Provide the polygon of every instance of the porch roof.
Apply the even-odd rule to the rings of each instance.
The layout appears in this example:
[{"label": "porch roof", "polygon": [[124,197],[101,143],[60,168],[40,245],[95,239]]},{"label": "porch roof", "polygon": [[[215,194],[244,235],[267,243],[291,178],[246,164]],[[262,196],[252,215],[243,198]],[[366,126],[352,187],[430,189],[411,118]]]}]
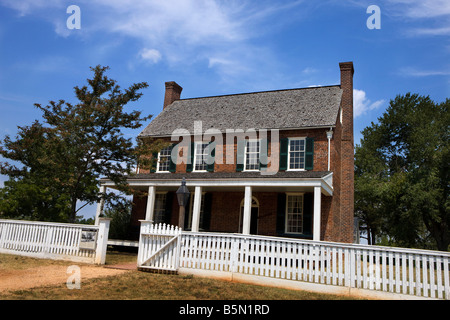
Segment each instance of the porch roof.
[{"label": "porch roof", "polygon": [[[288,190],[288,188],[299,188],[320,187],[324,195],[333,196],[332,172],[328,171],[282,171],[275,174],[265,175],[260,172],[216,172],[164,173],[138,174],[129,176],[127,180],[131,187],[161,186],[162,187],[179,187],[182,178],[186,179],[187,186],[220,187],[230,188],[231,187],[240,187],[249,186],[263,188],[272,187]],[[114,187],[114,183],[107,179],[100,179],[101,186]]]}]

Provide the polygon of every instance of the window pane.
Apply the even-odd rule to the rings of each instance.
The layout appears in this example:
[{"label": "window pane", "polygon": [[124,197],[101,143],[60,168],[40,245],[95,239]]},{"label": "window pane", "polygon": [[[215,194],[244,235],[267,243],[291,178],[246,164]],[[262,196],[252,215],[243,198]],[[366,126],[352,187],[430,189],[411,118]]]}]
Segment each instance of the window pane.
[{"label": "window pane", "polygon": [[158,169],[159,172],[169,171],[170,162],[171,148],[169,147],[166,148],[161,150],[159,154],[159,158]]},{"label": "window pane", "polygon": [[287,195],[287,219],[286,232],[293,233],[303,233],[303,195]]},{"label": "window pane", "polygon": [[260,168],[260,158],[259,160],[260,152],[260,145],[259,141],[247,141],[246,144],[246,153],[245,170],[259,170]]},{"label": "window pane", "polygon": [[208,149],[209,144],[207,143],[196,143],[195,146],[195,164],[194,171],[202,171],[207,169],[207,165],[206,162],[208,156],[209,148]]},{"label": "window pane", "polygon": [[289,169],[304,169],[305,165],[305,140],[303,139],[292,139],[294,140],[289,140]]}]

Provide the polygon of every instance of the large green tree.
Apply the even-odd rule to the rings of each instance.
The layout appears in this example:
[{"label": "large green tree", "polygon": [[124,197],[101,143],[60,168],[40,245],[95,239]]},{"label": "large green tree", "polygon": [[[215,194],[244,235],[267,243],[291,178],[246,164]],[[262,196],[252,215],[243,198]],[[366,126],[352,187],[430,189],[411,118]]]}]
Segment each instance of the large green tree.
[{"label": "large green tree", "polygon": [[[94,73],[92,79],[87,79],[88,85],[74,88],[77,103],[73,104],[62,100],[49,102],[48,106],[34,105],[42,111],[43,123],[37,121],[28,127],[20,127],[15,141],[7,135],[0,144],[0,154],[3,158],[11,160],[0,163],[1,173],[10,177],[0,195],[1,199],[0,212],[6,215],[52,219],[54,215],[48,214],[43,218],[48,207],[57,212],[55,215],[65,215],[69,222],[74,222],[81,203],[90,204],[99,200],[98,178],[103,177],[111,179],[121,191],[127,191],[126,175],[131,174],[137,163],[139,155],[133,140],[124,136],[122,130],[126,128],[137,129],[151,116],[142,117],[140,111],[126,112],[124,108],[128,103],[136,101],[142,96],[140,90],[149,86],[145,82],[134,84],[122,91],[116,81],[105,76],[108,67],[97,66],[91,69]],[[28,204],[26,208],[20,206],[25,198]],[[22,193],[27,188],[35,191]]]},{"label": "large green tree", "polygon": [[450,120],[450,99],[438,104],[427,97],[407,93],[392,100],[385,113],[378,119],[378,123],[373,123],[363,131],[363,138],[356,148],[355,159],[355,211],[367,228],[373,243],[374,237],[383,235],[398,245],[413,247],[430,247],[430,239],[434,240],[436,249],[446,251],[450,243],[449,165],[450,161],[449,136]]}]

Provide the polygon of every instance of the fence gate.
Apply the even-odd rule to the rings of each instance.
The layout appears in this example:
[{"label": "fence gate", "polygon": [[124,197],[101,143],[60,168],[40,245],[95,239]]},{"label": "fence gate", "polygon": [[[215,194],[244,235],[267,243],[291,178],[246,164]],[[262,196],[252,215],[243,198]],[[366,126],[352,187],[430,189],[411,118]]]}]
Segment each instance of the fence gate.
[{"label": "fence gate", "polygon": [[138,254],[138,268],[165,272],[177,272],[179,267],[181,229],[174,226],[163,224],[154,225],[147,221],[141,221],[141,227]]}]

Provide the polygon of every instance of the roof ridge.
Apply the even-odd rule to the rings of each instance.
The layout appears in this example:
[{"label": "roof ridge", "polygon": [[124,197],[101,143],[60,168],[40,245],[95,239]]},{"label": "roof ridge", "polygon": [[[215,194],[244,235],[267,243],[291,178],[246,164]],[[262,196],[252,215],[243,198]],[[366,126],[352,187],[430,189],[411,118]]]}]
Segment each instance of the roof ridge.
[{"label": "roof ridge", "polygon": [[340,87],[340,85],[327,85],[323,86],[316,86],[299,88],[283,89],[271,90],[259,91],[243,93],[228,94],[218,95],[199,97],[185,98],[174,101],[181,101],[192,100],[201,99],[214,98],[232,96],[238,96],[255,94],[266,93],[276,92],[289,91],[303,90],[314,89],[325,88],[336,87]]}]

